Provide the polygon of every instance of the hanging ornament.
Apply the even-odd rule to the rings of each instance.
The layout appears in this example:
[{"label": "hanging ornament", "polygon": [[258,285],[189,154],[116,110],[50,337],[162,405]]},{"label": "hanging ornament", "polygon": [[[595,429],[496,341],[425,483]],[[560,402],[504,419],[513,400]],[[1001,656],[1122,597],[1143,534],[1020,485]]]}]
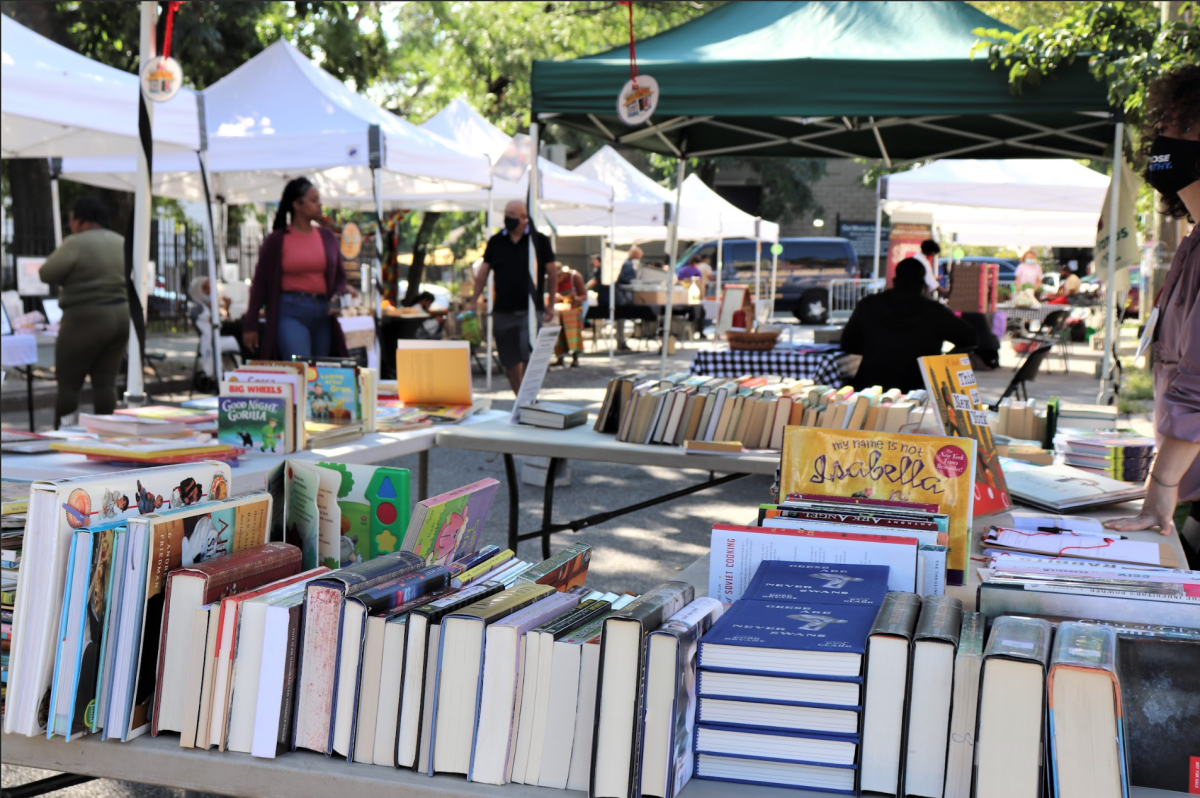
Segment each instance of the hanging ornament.
[{"label": "hanging ornament", "polygon": [[165,102],[174,98],[182,86],[183,76],[181,67],[177,61],[170,56],[173,31],[173,22],[175,14],[181,4],[180,0],[173,0],[168,4],[163,43],[163,53],[147,60],[140,73],[140,79],[143,92],[148,99],[155,102]]},{"label": "hanging ornament", "polygon": [[620,91],[617,101],[617,110],[619,118],[626,124],[632,126],[641,124],[649,120],[657,106],[660,97],[657,81],[649,75],[639,75],[637,67],[633,21],[633,8],[631,0],[618,3],[627,7],[629,12],[630,52],[630,79]]}]

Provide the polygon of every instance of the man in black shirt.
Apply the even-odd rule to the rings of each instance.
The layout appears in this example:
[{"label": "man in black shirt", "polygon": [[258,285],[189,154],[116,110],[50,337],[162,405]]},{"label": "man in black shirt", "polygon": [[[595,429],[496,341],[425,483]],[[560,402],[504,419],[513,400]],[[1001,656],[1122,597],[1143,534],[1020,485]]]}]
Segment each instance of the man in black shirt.
[{"label": "man in black shirt", "polygon": [[[512,389],[518,392],[531,351],[529,332],[529,303],[531,296],[537,313],[550,322],[556,297],[557,265],[551,242],[547,236],[531,229],[525,203],[513,200],[506,205],[504,220],[505,230],[492,236],[486,245],[482,266],[476,274],[470,307],[474,308],[477,299],[486,288],[489,271],[494,273],[493,335],[500,360]],[[529,236],[532,232],[537,262],[537,279],[535,287],[529,267]],[[543,302],[543,294],[548,288],[549,304]]]}]

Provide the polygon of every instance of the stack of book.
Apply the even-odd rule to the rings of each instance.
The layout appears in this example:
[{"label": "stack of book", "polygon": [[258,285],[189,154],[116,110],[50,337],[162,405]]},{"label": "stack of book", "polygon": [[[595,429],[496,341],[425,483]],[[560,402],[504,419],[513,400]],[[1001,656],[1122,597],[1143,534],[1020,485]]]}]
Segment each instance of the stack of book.
[{"label": "stack of book", "polygon": [[867,637],[887,592],[887,567],[805,562],[766,561],[760,564],[743,594],[700,641],[698,665],[698,708],[694,747],[696,754],[695,775],[700,778],[846,792],[856,791],[862,724],[862,679]]},{"label": "stack of book", "polygon": [[1064,463],[1083,471],[1099,474],[1118,481],[1143,483],[1148,476],[1156,454],[1156,443],[1154,438],[1127,434],[1104,430],[1065,431],[1057,435],[1054,442],[1056,451],[1062,455]]},{"label": "stack of book", "polygon": [[3,494],[0,506],[0,521],[2,525],[0,544],[0,624],[0,713],[6,702],[8,685],[13,616],[24,542],[24,530],[31,483],[26,481],[4,478],[0,483]]},{"label": "stack of book", "polygon": [[1034,399],[1024,400],[1016,400],[1012,397],[1007,397],[999,404],[997,421],[993,428],[994,433],[1015,441],[1028,441],[1043,442],[1047,441],[1048,417],[1047,408]]},{"label": "stack of book", "polygon": [[1108,430],[1114,430],[1117,425],[1118,408],[1114,405],[1095,405],[1061,402],[1058,406],[1058,413],[1057,424],[1059,428],[1068,428],[1074,430],[1085,429]]},{"label": "stack of book", "polygon": [[165,465],[217,460],[232,462],[247,452],[245,448],[215,440],[206,434],[192,437],[172,438],[118,437],[90,439],[76,439],[55,441],[50,444],[50,450],[86,456],[90,461],[148,465]]}]

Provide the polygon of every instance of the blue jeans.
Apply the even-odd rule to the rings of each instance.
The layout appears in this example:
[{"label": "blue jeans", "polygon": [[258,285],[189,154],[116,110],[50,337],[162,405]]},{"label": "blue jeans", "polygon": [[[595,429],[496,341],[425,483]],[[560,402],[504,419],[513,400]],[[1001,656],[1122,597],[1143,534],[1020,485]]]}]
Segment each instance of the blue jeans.
[{"label": "blue jeans", "polygon": [[294,356],[306,357],[329,357],[331,353],[333,318],[328,315],[329,300],[318,299],[309,295],[290,292],[283,292],[280,298],[277,331],[279,353],[282,359],[289,360]]}]

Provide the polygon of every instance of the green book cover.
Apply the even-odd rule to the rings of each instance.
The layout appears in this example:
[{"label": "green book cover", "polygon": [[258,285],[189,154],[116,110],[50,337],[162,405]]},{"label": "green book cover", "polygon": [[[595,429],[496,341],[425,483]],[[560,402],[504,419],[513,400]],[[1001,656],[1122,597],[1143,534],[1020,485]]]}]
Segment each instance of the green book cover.
[{"label": "green book cover", "polygon": [[340,524],[342,563],[363,561],[400,550],[409,521],[411,485],[408,469],[320,461],[316,466],[338,472],[342,478],[336,496],[341,515]]}]

